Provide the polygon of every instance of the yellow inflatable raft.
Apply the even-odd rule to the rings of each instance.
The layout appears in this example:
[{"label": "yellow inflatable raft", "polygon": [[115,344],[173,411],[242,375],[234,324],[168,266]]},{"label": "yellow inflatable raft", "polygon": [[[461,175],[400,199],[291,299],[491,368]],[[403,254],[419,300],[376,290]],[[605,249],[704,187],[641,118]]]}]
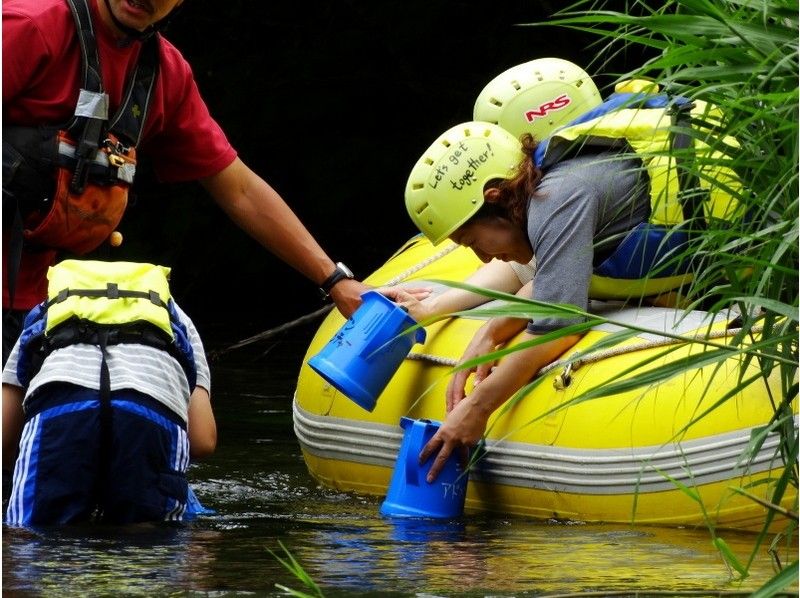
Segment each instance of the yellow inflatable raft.
[{"label": "yellow inflatable raft", "polygon": [[[703,417],[699,417],[737,385],[741,365],[735,358],[678,376],[654,386],[556,408],[640,361],[653,358],[652,368],[704,349],[700,343],[682,343],[666,353],[663,334],[642,333],[618,346],[587,359],[570,371],[558,366],[541,375],[547,378],[511,409],[493,416],[486,439],[486,453],[471,470],[465,509],[581,521],[673,525],[699,525],[758,530],[765,520],[766,508],[734,491],[738,487],[769,502],[772,484],[762,482],[779,477],[783,467],[777,434],[769,434],[756,455],[747,453],[751,438],[773,418],[773,407],[764,378],[749,385]],[[336,310],[328,315],[311,343],[301,370],[294,403],[294,426],[310,473],[324,485],[342,490],[385,495],[401,439],[400,416],[443,420],[448,373],[483,320],[477,318],[451,318],[427,327],[427,342],[414,347],[379,399],[373,412],[367,412],[329,385],[307,365],[307,359],[318,353],[344,322]],[[423,280],[464,280],[481,265],[471,251],[461,248],[434,249],[426,239],[416,236],[365,282],[377,286],[401,282],[419,286]],[[611,320],[631,322],[646,329],[683,335],[708,334],[725,344],[729,318],[719,315],[713,319],[705,312],[684,312],[663,308],[592,304]],[[582,351],[620,327],[604,323],[587,334],[567,355]],[[779,397],[777,371],[769,381],[774,397]],[[786,497],[786,507],[795,504],[796,493]]]}]

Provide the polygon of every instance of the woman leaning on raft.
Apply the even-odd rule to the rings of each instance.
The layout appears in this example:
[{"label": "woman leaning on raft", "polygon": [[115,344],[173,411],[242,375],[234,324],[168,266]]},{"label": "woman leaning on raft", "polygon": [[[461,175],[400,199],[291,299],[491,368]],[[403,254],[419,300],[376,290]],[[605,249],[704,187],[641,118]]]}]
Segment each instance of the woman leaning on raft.
[{"label": "woman leaning on raft", "polygon": [[[538,301],[588,308],[590,279],[595,265],[606,259],[625,234],[650,216],[648,179],[638,158],[611,150],[600,150],[559,161],[543,173],[532,158],[536,146],[531,135],[523,136],[522,143],[498,125],[473,121],[449,129],[432,144],[413,168],[406,190],[406,204],[413,222],[435,245],[449,239],[472,250],[485,264],[495,259],[526,264],[536,255],[536,270],[530,297]],[[474,444],[483,435],[490,415],[533,377],[535,373],[576,343],[580,335],[570,334],[510,354],[467,396],[464,391],[469,371],[455,373],[447,389],[447,419],[419,456],[424,461],[437,452],[428,480],[432,482],[451,453]],[[482,327],[470,343],[461,360],[488,354],[524,330],[523,343],[581,322],[558,317],[541,317],[530,321],[513,318],[495,318]],[[419,302],[407,301],[412,315]]]}]

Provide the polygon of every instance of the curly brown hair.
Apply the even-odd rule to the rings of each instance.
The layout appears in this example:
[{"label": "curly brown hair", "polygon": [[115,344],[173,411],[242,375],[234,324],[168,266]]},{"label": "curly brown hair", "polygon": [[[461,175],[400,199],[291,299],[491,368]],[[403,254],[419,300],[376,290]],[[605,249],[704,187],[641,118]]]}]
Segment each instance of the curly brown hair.
[{"label": "curly brown hair", "polygon": [[520,227],[525,227],[527,222],[527,207],[529,199],[534,195],[542,177],[542,171],[534,164],[533,155],[538,144],[531,134],[527,133],[521,136],[520,140],[524,157],[515,168],[514,176],[509,179],[492,179],[486,183],[485,188],[497,188],[500,196],[496,202],[485,202],[470,220],[480,220],[498,217],[509,219]]}]

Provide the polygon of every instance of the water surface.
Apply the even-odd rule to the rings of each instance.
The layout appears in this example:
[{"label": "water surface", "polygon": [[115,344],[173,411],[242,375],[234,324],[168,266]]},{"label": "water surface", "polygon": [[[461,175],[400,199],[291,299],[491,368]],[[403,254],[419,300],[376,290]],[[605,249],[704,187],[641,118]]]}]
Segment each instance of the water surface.
[{"label": "water surface", "polygon": [[[347,595],[377,596],[398,595],[534,596],[586,592],[706,591],[711,593],[754,590],[773,575],[770,558],[762,547],[747,580],[735,583],[712,545],[707,530],[590,525],[485,515],[471,516],[455,523],[390,520],[378,516],[379,498],[343,493],[320,487],[308,474],[291,425],[291,399],[303,347],[282,341],[264,358],[240,364],[229,358],[213,367],[213,401],[220,431],[219,451],[210,459],[190,466],[190,477],[199,499],[219,514],[176,527],[149,525],[123,529],[86,526],[31,531],[3,528],[3,592],[46,596],[137,595],[222,596],[281,595],[276,583],[303,590],[303,586],[271,555],[283,543],[328,596]],[[750,534],[721,533],[741,560],[747,560],[754,539]]]}]

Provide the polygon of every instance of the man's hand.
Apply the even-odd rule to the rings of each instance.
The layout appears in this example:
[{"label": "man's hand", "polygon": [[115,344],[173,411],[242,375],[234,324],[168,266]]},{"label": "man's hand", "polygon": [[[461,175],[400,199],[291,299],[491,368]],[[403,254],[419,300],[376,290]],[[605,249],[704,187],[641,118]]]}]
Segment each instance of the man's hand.
[{"label": "man's hand", "polygon": [[352,314],[361,304],[361,294],[369,290],[370,287],[354,279],[344,279],[333,286],[330,292],[330,296],[337,308],[345,318],[349,318]]}]

